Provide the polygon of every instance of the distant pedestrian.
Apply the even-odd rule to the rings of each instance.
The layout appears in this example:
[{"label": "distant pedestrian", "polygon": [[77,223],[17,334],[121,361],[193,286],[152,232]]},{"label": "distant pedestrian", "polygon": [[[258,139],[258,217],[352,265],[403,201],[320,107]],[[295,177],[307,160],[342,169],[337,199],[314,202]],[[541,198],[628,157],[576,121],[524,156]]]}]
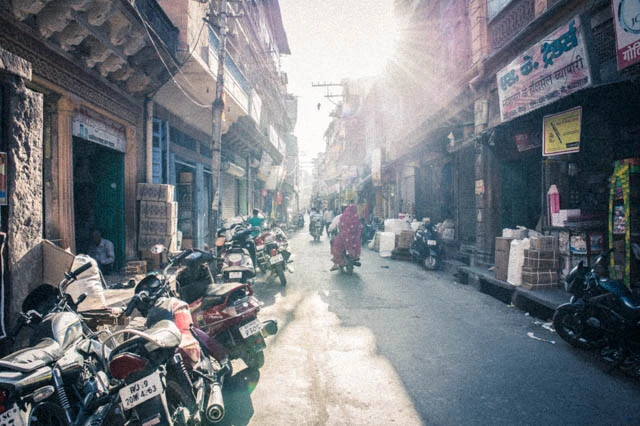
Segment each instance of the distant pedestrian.
[{"label": "distant pedestrian", "polygon": [[326,233],[329,238],[329,227],[334,217],[333,211],[330,209],[326,208],[324,211],[323,216],[324,225],[326,232]]}]

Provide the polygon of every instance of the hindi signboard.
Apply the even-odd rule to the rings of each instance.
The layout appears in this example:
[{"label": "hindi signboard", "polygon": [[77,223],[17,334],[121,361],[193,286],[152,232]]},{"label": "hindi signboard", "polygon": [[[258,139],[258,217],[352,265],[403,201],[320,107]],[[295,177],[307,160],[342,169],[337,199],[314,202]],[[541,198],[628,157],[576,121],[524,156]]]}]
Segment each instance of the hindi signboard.
[{"label": "hindi signboard", "polygon": [[581,117],[582,107],[577,107],[561,113],[549,115],[543,117],[543,156],[551,156],[579,151],[580,147],[581,127]]},{"label": "hindi signboard", "polygon": [[503,122],[522,115],[548,104],[591,85],[592,81],[589,64],[587,50],[580,17],[576,16],[568,23],[564,25],[526,51],[497,74],[501,118]]},{"label": "hindi signboard", "polygon": [[616,48],[618,69],[621,70],[629,66],[640,62],[640,1],[636,0],[613,0],[612,4],[616,38]]}]

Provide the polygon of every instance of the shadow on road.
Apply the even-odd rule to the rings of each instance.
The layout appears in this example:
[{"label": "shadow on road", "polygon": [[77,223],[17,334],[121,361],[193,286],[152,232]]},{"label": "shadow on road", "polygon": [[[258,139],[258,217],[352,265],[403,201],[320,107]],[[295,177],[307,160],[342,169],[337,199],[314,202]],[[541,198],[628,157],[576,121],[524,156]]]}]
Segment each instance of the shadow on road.
[{"label": "shadow on road", "polygon": [[287,287],[280,285],[279,281],[277,277],[269,281],[262,280],[258,281],[254,285],[254,289],[258,294],[256,295],[263,304],[263,306],[270,306],[275,304],[276,300],[275,296],[279,294],[286,298],[287,292]]},{"label": "shadow on road", "polygon": [[259,381],[260,375],[259,370],[247,368],[235,374],[225,382],[224,386],[223,395],[225,406],[225,418],[217,425],[247,425],[253,416],[254,412],[251,396]]}]

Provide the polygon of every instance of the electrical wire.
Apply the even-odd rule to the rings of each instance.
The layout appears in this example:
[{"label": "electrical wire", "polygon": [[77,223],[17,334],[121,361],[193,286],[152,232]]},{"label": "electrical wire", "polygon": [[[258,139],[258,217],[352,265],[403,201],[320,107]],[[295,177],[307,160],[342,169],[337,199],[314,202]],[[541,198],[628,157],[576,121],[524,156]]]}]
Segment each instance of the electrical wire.
[{"label": "electrical wire", "polygon": [[[154,29],[151,26],[138,9],[137,4],[134,3],[133,6],[142,22],[148,37],[151,42],[158,57],[169,74],[173,82],[176,86],[183,94],[188,100],[197,106],[204,108],[211,108],[211,105],[206,104],[202,104],[195,99],[190,95],[185,90],[176,79],[174,74],[172,73],[163,57],[162,56],[149,30],[150,27],[156,36],[158,36]],[[177,64],[173,58],[169,55],[174,64],[178,69],[178,73],[182,73],[181,66]],[[183,76],[189,84],[189,79],[183,75]]]}]

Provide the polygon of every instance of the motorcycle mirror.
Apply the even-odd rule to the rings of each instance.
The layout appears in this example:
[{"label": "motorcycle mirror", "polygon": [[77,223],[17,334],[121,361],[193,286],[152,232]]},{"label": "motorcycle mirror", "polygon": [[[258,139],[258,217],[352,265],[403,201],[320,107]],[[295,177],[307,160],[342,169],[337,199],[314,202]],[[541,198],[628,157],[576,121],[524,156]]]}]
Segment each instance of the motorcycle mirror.
[{"label": "motorcycle mirror", "polygon": [[150,252],[153,254],[160,254],[166,251],[168,249],[162,244],[156,244],[151,247]]}]

